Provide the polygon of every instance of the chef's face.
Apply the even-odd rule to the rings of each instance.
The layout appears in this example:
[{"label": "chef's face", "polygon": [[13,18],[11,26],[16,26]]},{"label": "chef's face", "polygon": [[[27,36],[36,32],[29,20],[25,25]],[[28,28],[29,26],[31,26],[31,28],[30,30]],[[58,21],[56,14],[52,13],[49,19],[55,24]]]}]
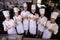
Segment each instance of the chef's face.
[{"label": "chef's face", "polygon": [[15,12],[15,15],[18,16],[19,15],[18,12]]},{"label": "chef's face", "polygon": [[27,7],[24,7],[24,11],[27,11]]},{"label": "chef's face", "polygon": [[33,10],[32,8],[31,12],[34,13],[35,13],[35,9]]},{"label": "chef's face", "polygon": [[5,17],[7,21],[8,20],[10,19],[10,16],[7,16]]},{"label": "chef's face", "polygon": [[52,18],[49,20],[53,23],[56,21],[54,20],[56,19]]},{"label": "chef's face", "polygon": [[44,14],[40,14],[42,18],[43,16],[44,18]]}]

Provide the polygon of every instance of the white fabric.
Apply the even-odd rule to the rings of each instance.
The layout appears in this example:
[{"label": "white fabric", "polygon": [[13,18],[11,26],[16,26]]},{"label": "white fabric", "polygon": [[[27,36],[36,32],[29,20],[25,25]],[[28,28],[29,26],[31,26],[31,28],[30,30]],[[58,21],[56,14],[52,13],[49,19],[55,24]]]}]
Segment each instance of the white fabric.
[{"label": "white fabric", "polygon": [[52,18],[56,19],[59,14],[58,12],[52,12],[51,17]]},{"label": "white fabric", "polygon": [[[15,29],[14,26],[14,22],[11,18],[8,22],[6,19],[3,23],[4,31],[7,31],[9,35],[10,34],[17,34]],[[6,30],[7,27],[11,29]]]},{"label": "white fabric", "polygon": [[[16,27],[18,34],[24,33],[24,30],[21,18],[21,15],[17,16],[15,16],[13,17],[14,21],[17,20]],[[18,21],[19,20],[21,21]]]},{"label": "white fabric", "polygon": [[33,10],[37,9],[36,8],[36,5],[32,5],[31,8]]},{"label": "white fabric", "polygon": [[38,8],[45,7],[47,6],[44,5],[40,5],[42,4],[37,3]]},{"label": "white fabric", "polygon": [[43,0],[37,0],[37,3],[41,4],[41,1]]},{"label": "white fabric", "polygon": [[25,17],[28,17],[30,13],[29,11],[22,11],[21,14],[22,15],[24,19],[23,22],[24,30],[28,30],[29,26],[28,28],[29,25],[29,22],[27,18]]},{"label": "white fabric", "polygon": [[40,14],[45,14],[45,9],[43,8],[39,10]]},{"label": "white fabric", "polygon": [[3,11],[3,14],[5,17],[10,16],[9,13],[9,11]]},{"label": "white fabric", "polygon": [[36,33],[36,21],[33,20],[33,17],[36,18],[39,16],[36,14],[35,15],[31,14],[30,15],[30,19],[31,17],[30,22],[29,31],[30,33],[35,35]]},{"label": "white fabric", "polygon": [[16,6],[14,9],[14,12],[18,12],[19,10]]},{"label": "white fabric", "polygon": [[23,7],[27,7],[27,3],[25,3],[24,2]]},{"label": "white fabric", "polygon": [[46,25],[48,28],[44,30],[44,32],[42,38],[46,39],[50,39],[52,35],[52,34],[53,33],[48,30],[51,29],[53,30],[55,35],[57,34],[58,30],[58,26],[55,22],[54,24],[50,23],[50,21],[48,21]]},{"label": "white fabric", "polygon": [[[38,21],[38,30],[42,32],[44,31],[44,27],[45,27],[47,22],[47,18],[45,16],[42,18],[40,17]],[[42,26],[43,23],[44,26]]]}]

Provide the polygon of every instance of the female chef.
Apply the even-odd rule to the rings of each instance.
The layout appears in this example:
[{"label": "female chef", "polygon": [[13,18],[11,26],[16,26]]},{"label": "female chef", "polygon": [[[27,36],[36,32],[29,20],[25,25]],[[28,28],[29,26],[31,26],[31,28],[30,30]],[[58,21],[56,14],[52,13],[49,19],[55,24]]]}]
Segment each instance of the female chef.
[{"label": "female chef", "polygon": [[22,21],[22,17],[23,16],[19,15],[19,10],[16,6],[14,9],[15,16],[13,18],[16,24],[17,33],[19,34],[23,34],[24,32]]},{"label": "female chef", "polygon": [[22,18],[23,16],[23,20],[24,32],[26,36],[28,33],[29,26],[29,22],[28,17],[30,13],[27,9],[27,3],[24,3],[23,5],[23,9],[25,9],[21,12]]},{"label": "female chef", "polygon": [[45,12],[45,8],[41,8],[39,9],[40,15],[38,22],[38,33],[37,34],[40,38],[42,36],[44,29],[45,26],[47,21],[47,17],[44,16]]},{"label": "female chef", "polygon": [[36,25],[37,23],[36,22],[39,16],[37,16],[39,15],[35,13],[36,9],[36,5],[33,4],[31,7],[31,11],[32,13],[30,15],[30,23],[29,30],[30,34],[34,37],[36,34]]}]

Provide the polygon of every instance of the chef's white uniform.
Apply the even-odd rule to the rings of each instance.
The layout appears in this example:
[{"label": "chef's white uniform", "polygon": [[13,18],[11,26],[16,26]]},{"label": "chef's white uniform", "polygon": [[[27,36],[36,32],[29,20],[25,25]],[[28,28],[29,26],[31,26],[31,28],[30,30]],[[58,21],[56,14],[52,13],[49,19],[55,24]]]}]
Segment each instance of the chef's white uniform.
[{"label": "chef's white uniform", "polygon": [[36,23],[37,25],[36,20],[32,19],[34,18],[38,18],[39,17],[38,14],[35,13],[35,15],[31,14],[30,15],[30,23],[29,30],[30,34],[31,34],[35,35],[36,33],[36,26],[37,28]]},{"label": "chef's white uniform", "polygon": [[47,18],[45,16],[44,17],[40,18],[42,17],[39,17],[38,24],[38,30],[41,32],[45,31],[44,30],[45,24],[46,26]]},{"label": "chef's white uniform", "polygon": [[15,22],[16,20],[16,25],[17,33],[20,34],[24,33],[23,24],[22,23],[22,19],[21,15],[17,15],[19,16],[14,16],[13,18]]},{"label": "chef's white uniform", "polygon": [[50,39],[52,35],[52,34],[53,33],[48,30],[51,29],[53,30],[55,35],[57,34],[58,30],[58,25],[56,23],[52,24],[49,20],[46,25],[48,28],[44,30],[44,32],[42,38],[45,39]]},{"label": "chef's white uniform", "polygon": [[[47,28],[45,29],[42,37],[44,39],[50,39],[52,35],[52,34],[53,33],[49,31],[49,29],[54,31],[53,34],[55,34],[56,35],[58,31],[58,25],[55,23],[51,23],[49,20],[46,25]],[[52,18],[56,20],[57,17],[59,13],[57,12],[52,12],[51,17]]]},{"label": "chef's white uniform", "polygon": [[23,17],[23,22],[24,30],[28,32],[29,24],[29,20],[26,18],[29,16],[30,12],[28,11],[22,11],[21,14]]},{"label": "chef's white uniform", "polygon": [[[3,23],[4,31],[7,31],[9,35],[10,34],[17,34],[15,29],[14,22],[11,18],[8,22],[6,19]],[[6,29],[6,28],[11,28],[7,30]]]}]

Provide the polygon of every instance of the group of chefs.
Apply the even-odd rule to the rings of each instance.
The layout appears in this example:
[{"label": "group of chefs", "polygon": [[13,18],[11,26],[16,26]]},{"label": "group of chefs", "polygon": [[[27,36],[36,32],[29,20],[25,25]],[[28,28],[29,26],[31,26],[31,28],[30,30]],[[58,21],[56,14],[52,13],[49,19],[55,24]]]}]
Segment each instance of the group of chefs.
[{"label": "group of chefs", "polygon": [[[27,7],[28,7],[27,3],[25,3],[23,4],[23,8],[24,10],[20,13],[20,15],[19,15],[19,12],[20,10],[17,7],[15,7],[13,9],[14,10],[14,16],[13,16],[13,19],[10,18],[10,15],[8,10],[3,11],[3,15],[4,15],[5,19],[2,24],[3,24],[3,27],[4,27],[4,31],[7,31],[8,34],[24,34],[27,35],[28,34],[28,30],[29,30],[30,35],[35,36],[37,34],[37,36],[39,36],[42,37],[43,39],[50,39],[51,38],[52,34],[55,34],[56,35],[58,33],[58,26],[55,21],[57,18],[59,14],[58,12],[53,12],[51,13],[51,17],[49,21],[48,18],[44,16],[45,13],[45,8],[42,7],[39,9],[39,12],[40,14],[39,15],[36,13],[36,5],[34,4],[31,6],[31,12],[30,12],[27,10]],[[13,14],[13,13],[12,14]],[[39,16],[40,15],[40,16]]]}]

